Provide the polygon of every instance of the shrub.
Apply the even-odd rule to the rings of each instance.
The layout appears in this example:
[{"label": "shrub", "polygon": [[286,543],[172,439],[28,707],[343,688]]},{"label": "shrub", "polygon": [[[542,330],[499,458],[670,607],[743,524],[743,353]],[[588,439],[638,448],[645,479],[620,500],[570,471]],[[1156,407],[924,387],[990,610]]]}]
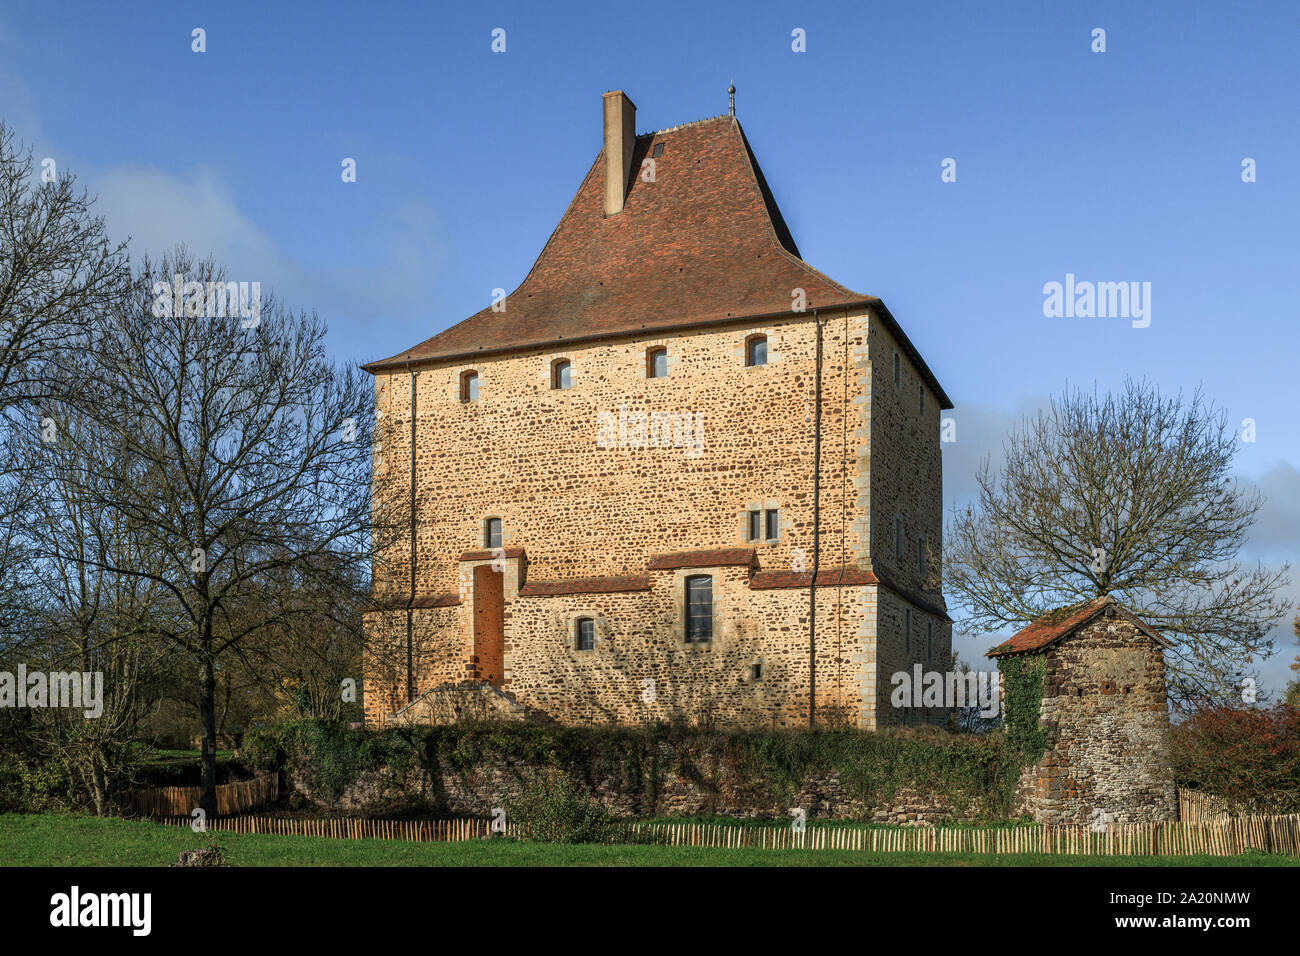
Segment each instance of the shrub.
[{"label": "shrub", "polygon": [[611,841],[618,825],[616,819],[596,798],[591,791],[577,783],[557,768],[548,768],[533,775],[523,788],[521,796],[506,803],[507,819],[515,836],[526,840],[554,843],[602,843]]},{"label": "shrub", "polygon": [[42,759],[30,754],[0,751],[0,813],[42,813],[70,811],[78,806],[75,795],[76,787],[63,762],[55,759]]},{"label": "shrub", "polygon": [[725,810],[736,799],[747,805],[789,807],[813,773],[836,776],[846,795],[870,808],[889,804],[903,788],[936,795],[960,815],[1000,816],[1008,813],[1023,754],[1008,744],[1006,734],[955,734],[936,727],[895,728],[879,731],[778,729],[712,730],[663,724],[634,727],[541,727],[512,723],[360,730],[305,720],[248,733],[241,758],[257,771],[288,770],[317,797],[331,802],[361,775],[388,768],[389,799],[409,805],[415,794],[401,792],[400,781],[408,768],[425,774],[433,794],[457,778],[477,788],[484,767],[496,767],[525,781],[540,767],[553,768],[590,791],[602,785],[618,791],[630,811],[644,817],[663,812],[662,791],[671,774],[693,783],[704,797],[703,813]]},{"label": "shrub", "polygon": [[1197,713],[1186,722],[1171,728],[1170,761],[1179,786],[1221,796],[1252,812],[1275,813],[1300,812],[1300,711],[1281,703],[1271,709],[1251,708],[1217,708]]}]

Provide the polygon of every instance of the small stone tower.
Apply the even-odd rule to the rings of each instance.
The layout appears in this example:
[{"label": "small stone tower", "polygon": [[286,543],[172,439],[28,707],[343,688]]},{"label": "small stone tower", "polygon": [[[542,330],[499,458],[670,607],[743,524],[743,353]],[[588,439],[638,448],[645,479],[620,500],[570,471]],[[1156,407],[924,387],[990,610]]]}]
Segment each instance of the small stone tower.
[{"label": "small stone tower", "polygon": [[1176,791],[1166,754],[1169,728],[1163,649],[1173,645],[1109,596],[1046,614],[987,654],[999,661],[1004,720],[1015,721],[1014,709],[1042,683],[1040,717],[1042,756],[1022,772],[1017,788],[1016,810],[1044,823],[1146,822],[1177,819]]}]

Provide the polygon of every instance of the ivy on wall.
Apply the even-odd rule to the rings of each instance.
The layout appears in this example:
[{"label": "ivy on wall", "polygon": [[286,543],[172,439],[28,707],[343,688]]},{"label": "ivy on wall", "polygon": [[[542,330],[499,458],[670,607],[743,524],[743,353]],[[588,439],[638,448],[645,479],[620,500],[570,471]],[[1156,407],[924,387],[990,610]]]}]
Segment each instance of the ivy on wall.
[{"label": "ivy on wall", "polygon": [[1034,764],[1044,755],[1047,745],[1047,732],[1041,722],[1041,708],[1045,690],[1045,661],[1040,655],[1017,655],[997,658],[1003,696],[1003,718],[1008,744],[1022,767]]},{"label": "ivy on wall", "polygon": [[1021,765],[1005,734],[954,734],[935,728],[899,728],[874,732],[855,730],[712,730],[664,724],[644,727],[558,727],[523,724],[488,724],[367,730],[303,720],[251,733],[244,739],[244,762],[259,770],[291,770],[323,797],[334,800],[363,775],[383,772],[390,800],[401,806],[407,779],[413,769],[437,780],[451,774],[466,777],[490,767],[525,778],[539,769],[555,768],[587,788],[611,790],[631,800],[641,815],[654,815],[664,810],[663,795],[670,773],[716,795],[716,811],[741,806],[794,806],[798,792],[815,776],[837,778],[846,795],[869,808],[889,805],[903,789],[937,796],[957,815],[1003,816],[1010,811],[1009,779],[1013,780]]}]

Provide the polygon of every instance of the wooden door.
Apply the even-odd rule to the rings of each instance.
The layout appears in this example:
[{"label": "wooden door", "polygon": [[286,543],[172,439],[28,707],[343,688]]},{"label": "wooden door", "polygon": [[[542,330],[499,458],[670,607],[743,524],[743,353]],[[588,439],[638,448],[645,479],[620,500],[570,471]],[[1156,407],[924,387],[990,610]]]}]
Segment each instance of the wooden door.
[{"label": "wooden door", "polygon": [[474,674],[476,679],[497,686],[502,684],[504,676],[504,618],[503,573],[494,570],[490,564],[475,566],[473,581],[473,598]]}]

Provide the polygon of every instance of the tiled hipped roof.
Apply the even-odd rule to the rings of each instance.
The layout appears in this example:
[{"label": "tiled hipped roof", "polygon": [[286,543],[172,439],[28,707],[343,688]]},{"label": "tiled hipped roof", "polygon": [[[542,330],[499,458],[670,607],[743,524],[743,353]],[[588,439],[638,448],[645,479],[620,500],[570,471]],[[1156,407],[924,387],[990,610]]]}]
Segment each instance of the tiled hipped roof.
[{"label": "tiled hipped roof", "polygon": [[[952,407],[937,381],[880,300],[847,289],[803,262],[738,122],[728,115],[637,137],[631,164],[632,180],[622,212],[604,216],[602,150],[523,283],[506,298],[504,312],[488,308],[402,353],[366,366],[370,372],[438,359],[462,358],[535,346],[563,347],[576,340],[671,330],[742,318],[791,314],[793,289],[804,289],[808,309],[851,305],[870,306],[888,326],[945,407]],[[655,181],[646,183],[638,176],[643,161],[659,144],[665,148],[655,160]]]},{"label": "tiled hipped roof", "polygon": [[1132,622],[1142,631],[1163,646],[1172,647],[1173,643],[1156,632],[1121,605],[1109,594],[1077,605],[1052,611],[1040,617],[1006,641],[987,652],[986,656],[991,658],[1012,654],[1041,651],[1078,630],[1108,608],[1113,607],[1115,612]]}]

